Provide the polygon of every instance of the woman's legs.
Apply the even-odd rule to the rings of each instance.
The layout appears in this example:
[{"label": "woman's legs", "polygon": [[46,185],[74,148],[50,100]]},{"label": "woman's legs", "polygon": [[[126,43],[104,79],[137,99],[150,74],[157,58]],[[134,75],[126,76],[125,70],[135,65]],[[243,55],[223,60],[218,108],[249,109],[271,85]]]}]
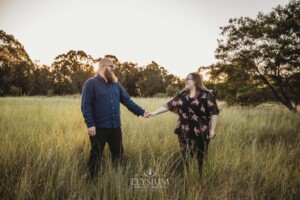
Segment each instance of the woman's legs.
[{"label": "woman's legs", "polygon": [[186,137],[182,135],[178,135],[179,143],[180,143],[182,158],[183,156],[184,163],[188,171],[189,163],[189,157],[193,158],[195,154],[197,159],[199,172],[201,175],[203,170],[203,165],[204,159],[208,149],[209,139],[207,139],[206,135],[197,136],[191,137]]},{"label": "woman's legs", "polygon": [[189,166],[188,161],[188,157],[189,153],[188,150],[189,152],[188,145],[189,147],[188,142],[189,142],[188,138],[181,134],[178,134],[178,138],[181,150],[181,154],[184,162],[184,166],[188,169]]},{"label": "woman's legs", "polygon": [[195,146],[193,148],[193,152],[197,153],[196,154],[196,156],[198,163],[198,165],[199,173],[202,174],[203,168],[203,164],[205,157],[206,153],[207,153],[209,141],[206,137],[202,135],[202,136],[197,137],[195,140]]}]

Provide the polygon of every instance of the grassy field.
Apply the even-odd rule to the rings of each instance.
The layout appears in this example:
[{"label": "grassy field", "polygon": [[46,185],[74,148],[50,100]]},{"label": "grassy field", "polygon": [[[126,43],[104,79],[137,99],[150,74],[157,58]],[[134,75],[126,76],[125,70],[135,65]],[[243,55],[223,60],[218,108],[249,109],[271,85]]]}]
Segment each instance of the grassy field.
[{"label": "grassy field", "polygon": [[[139,118],[130,113],[126,108],[122,107],[122,126],[126,165],[123,170],[111,168],[110,155],[107,145],[105,150],[101,169],[104,173],[94,182],[87,182],[86,177],[87,172],[86,165],[89,155],[89,141],[86,129],[80,109],[80,97],[38,97],[0,98],[0,199],[144,199],[276,199],[300,199],[300,117],[277,105],[268,105],[252,108],[228,107],[220,102],[221,112],[217,127],[217,137],[211,141],[202,178],[197,174],[197,162],[193,160],[190,172],[183,177],[178,176],[178,168],[181,164],[180,151],[177,136],[172,132],[176,124],[177,116],[171,113],[166,113],[150,119]],[[132,181],[136,176],[142,177],[144,171],[151,168],[157,173],[157,178],[163,178],[169,182],[165,189],[138,191],[133,188]],[[151,98],[147,99],[134,99],[138,104],[151,111],[164,104],[166,99]]]}]

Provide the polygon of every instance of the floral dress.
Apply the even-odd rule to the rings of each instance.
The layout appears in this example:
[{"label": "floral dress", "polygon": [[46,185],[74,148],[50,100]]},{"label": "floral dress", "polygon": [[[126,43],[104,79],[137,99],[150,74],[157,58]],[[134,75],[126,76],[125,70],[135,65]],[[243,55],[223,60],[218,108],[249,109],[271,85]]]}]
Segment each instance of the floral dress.
[{"label": "floral dress", "polygon": [[178,122],[174,132],[185,137],[192,137],[203,136],[203,134],[209,136],[210,123],[212,115],[218,115],[220,111],[219,110],[216,100],[212,93],[203,90],[197,98],[190,98],[188,92],[181,92],[171,100],[163,106],[169,110],[177,113],[179,116]]}]

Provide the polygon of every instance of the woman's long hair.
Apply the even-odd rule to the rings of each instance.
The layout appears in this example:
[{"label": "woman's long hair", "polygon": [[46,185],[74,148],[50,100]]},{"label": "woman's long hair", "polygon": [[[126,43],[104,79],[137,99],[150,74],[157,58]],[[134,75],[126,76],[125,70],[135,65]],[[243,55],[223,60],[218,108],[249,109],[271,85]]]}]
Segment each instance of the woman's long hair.
[{"label": "woman's long hair", "polygon": [[[208,89],[204,86],[203,79],[201,75],[197,73],[192,73],[188,74],[188,76],[191,75],[193,80],[195,83],[196,91],[195,98],[196,98],[204,91],[209,92],[211,93],[212,91]],[[189,94],[190,91],[187,89],[185,89],[183,90]]]}]

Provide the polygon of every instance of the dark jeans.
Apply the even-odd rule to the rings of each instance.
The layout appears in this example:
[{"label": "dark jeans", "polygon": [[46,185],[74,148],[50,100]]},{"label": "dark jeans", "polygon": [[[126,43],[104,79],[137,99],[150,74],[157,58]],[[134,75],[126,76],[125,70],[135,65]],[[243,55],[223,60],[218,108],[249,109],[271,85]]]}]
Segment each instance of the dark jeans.
[{"label": "dark jeans", "polygon": [[178,137],[181,149],[182,156],[188,171],[189,165],[189,159],[194,157],[195,156],[196,156],[198,163],[199,173],[202,174],[203,168],[203,162],[208,149],[208,145],[210,140],[208,139],[206,134],[199,136],[184,137],[182,134],[179,134]]},{"label": "dark jeans", "polygon": [[96,135],[91,137],[90,135],[90,138],[91,148],[90,152],[90,156],[88,164],[91,177],[93,177],[97,176],[100,167],[100,163],[106,142],[108,143],[112,157],[113,164],[115,165],[120,163],[122,159],[123,150],[122,139],[122,133],[121,128],[96,128]]}]

